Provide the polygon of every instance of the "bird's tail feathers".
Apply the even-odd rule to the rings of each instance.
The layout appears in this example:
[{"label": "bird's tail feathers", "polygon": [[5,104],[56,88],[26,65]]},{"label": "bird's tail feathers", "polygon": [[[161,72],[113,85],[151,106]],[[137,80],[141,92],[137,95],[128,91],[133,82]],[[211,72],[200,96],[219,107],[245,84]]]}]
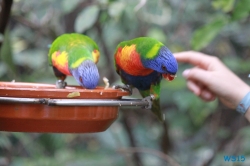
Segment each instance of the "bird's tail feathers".
[{"label": "bird's tail feathers", "polygon": [[158,98],[156,99],[154,99],[152,105],[151,111],[152,109],[152,111],[157,117],[160,121],[160,122],[164,122],[164,118],[165,119],[160,107],[160,99]]}]

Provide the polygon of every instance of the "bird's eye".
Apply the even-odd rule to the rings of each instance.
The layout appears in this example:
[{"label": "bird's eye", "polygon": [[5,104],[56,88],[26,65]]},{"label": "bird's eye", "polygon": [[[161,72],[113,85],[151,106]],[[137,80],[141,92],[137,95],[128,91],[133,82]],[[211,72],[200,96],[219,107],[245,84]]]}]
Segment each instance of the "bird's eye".
[{"label": "bird's eye", "polygon": [[162,65],[162,70],[166,71],[167,70],[166,66]]}]

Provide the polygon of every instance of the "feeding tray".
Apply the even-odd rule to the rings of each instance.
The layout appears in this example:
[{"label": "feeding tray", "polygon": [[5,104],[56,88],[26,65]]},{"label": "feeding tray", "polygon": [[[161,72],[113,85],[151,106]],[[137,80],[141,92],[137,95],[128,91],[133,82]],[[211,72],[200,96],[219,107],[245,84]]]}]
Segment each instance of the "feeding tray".
[{"label": "feeding tray", "polygon": [[[15,82],[0,82],[0,131],[27,132],[38,132],[69,133],[87,133],[104,131],[118,118],[118,111],[120,106],[136,106],[151,107],[150,98],[138,99],[122,99],[123,96],[129,96],[128,92],[118,89],[98,87],[92,90],[86,89],[79,86],[68,86],[64,89],[58,89],[52,84],[25,83]],[[73,92],[78,95],[69,96]]]}]

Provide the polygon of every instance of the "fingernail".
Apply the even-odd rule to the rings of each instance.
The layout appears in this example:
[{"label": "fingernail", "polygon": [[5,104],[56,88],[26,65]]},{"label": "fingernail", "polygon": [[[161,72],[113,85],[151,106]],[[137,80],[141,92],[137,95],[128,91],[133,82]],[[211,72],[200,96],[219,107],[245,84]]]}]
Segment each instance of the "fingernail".
[{"label": "fingernail", "polygon": [[187,78],[189,74],[190,70],[191,69],[187,69],[185,70],[184,70],[182,74],[183,76],[183,77]]}]

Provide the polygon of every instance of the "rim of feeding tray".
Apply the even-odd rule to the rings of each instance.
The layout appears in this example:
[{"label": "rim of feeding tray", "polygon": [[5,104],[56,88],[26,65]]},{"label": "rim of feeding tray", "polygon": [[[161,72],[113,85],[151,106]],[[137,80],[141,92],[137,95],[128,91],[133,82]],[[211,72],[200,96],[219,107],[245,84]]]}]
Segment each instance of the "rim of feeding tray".
[{"label": "rim of feeding tray", "polygon": [[[129,96],[128,92],[117,89],[99,87],[91,90],[83,88],[79,86],[68,86],[64,89],[58,89],[52,84],[29,83],[21,82],[0,82],[0,131],[27,132],[38,132],[69,133],[87,133],[104,131],[117,119],[118,115],[119,103],[126,102],[119,100],[124,96]],[[72,92],[76,93],[75,95],[71,96]],[[137,103],[138,105],[143,104],[141,103]]]}]

